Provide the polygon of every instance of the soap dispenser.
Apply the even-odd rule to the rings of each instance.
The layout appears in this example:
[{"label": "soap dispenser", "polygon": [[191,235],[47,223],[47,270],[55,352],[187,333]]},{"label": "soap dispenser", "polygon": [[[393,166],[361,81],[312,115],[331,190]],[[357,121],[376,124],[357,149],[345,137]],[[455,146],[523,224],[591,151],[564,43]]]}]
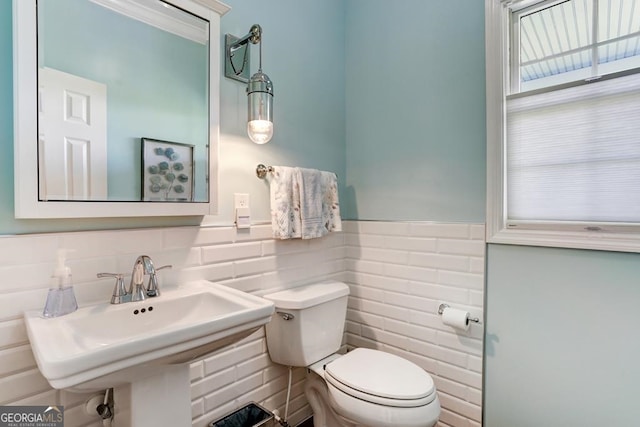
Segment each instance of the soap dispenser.
[{"label": "soap dispenser", "polygon": [[51,277],[50,287],[43,313],[44,317],[49,318],[62,316],[76,311],[78,307],[72,284],[70,268],[66,264],[66,255],[68,250],[62,249],[58,249],[57,254],[57,265]]}]

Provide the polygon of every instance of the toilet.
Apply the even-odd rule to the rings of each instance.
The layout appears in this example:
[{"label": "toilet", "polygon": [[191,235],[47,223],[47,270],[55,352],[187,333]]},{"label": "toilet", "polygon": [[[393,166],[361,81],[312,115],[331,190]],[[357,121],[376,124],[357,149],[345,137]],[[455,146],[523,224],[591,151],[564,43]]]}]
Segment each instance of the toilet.
[{"label": "toilet", "polygon": [[431,427],[435,425],[440,413],[440,405],[431,376],[416,364],[395,355],[377,350],[357,348],[343,355],[336,353],[341,347],[346,316],[349,288],[345,283],[334,281],[326,281],[268,294],[263,297],[272,301],[276,308],[276,314],[266,326],[268,352],[272,361],[285,366],[307,367],[310,372],[304,392],[313,411],[314,427]]}]

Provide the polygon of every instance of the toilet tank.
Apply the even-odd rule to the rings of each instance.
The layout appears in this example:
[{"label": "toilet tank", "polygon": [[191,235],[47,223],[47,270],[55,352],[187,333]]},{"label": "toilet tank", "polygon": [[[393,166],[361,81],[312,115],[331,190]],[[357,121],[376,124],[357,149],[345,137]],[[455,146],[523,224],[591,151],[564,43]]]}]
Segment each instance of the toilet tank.
[{"label": "toilet tank", "polygon": [[342,342],[349,291],[349,287],[345,283],[334,281],[325,281],[264,295],[264,297],[274,303],[276,313],[266,327],[267,344],[270,357],[273,362],[288,366],[307,366],[338,351]]}]

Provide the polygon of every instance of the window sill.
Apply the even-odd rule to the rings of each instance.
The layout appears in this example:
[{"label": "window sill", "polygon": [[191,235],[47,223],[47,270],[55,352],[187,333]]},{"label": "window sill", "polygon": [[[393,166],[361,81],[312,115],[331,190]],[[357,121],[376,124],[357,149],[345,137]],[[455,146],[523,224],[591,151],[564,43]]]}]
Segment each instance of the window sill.
[{"label": "window sill", "polygon": [[509,229],[503,228],[493,232],[487,228],[487,243],[521,245],[579,249],[626,252],[640,253],[640,233],[615,233],[596,231],[539,230],[531,229]]}]

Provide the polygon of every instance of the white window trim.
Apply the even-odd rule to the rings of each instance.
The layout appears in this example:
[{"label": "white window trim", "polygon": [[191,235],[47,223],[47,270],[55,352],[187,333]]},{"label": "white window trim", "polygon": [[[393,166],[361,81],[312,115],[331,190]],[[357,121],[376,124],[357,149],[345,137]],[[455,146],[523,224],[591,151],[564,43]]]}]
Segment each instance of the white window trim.
[{"label": "white window trim", "polygon": [[[508,68],[504,45],[509,41],[509,28],[505,28],[505,17],[509,12],[509,6],[515,3],[529,4],[533,1],[485,0],[486,91],[487,149],[487,213],[486,240],[490,243],[588,249],[628,252],[640,252],[640,239],[639,224],[619,225],[588,223],[565,224],[540,222],[523,224],[521,229],[518,225],[508,228],[506,224],[505,173],[505,101]],[[599,231],[585,230],[585,226],[600,227]]]}]

